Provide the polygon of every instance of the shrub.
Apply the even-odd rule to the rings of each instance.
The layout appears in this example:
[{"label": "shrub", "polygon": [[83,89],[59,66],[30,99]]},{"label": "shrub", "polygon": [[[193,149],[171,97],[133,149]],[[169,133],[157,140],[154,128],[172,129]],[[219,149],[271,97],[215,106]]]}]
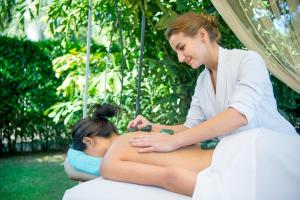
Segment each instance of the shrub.
[{"label": "shrub", "polygon": [[[62,53],[58,42],[53,42],[47,41],[39,43],[32,42],[15,38],[4,37],[0,37],[0,86],[1,90],[0,97],[0,135],[0,153],[7,152],[38,150],[46,150],[51,148],[51,141],[60,141],[61,147],[67,145],[69,137],[65,134],[66,130],[62,123],[55,124],[52,120],[43,114],[42,112],[59,100],[56,94],[56,88],[58,87],[60,80],[56,79],[52,69],[51,60]],[[62,138],[66,142],[61,142]]]}]

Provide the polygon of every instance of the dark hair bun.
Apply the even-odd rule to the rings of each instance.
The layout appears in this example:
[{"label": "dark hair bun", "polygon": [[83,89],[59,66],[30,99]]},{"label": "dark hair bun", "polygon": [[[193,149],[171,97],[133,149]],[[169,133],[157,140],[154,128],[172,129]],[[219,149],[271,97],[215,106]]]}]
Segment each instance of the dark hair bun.
[{"label": "dark hair bun", "polygon": [[99,104],[95,104],[92,106],[93,114],[92,118],[97,120],[106,119],[106,117],[111,117],[115,116],[118,112],[119,109],[116,107],[110,104],[105,104],[101,105]]}]

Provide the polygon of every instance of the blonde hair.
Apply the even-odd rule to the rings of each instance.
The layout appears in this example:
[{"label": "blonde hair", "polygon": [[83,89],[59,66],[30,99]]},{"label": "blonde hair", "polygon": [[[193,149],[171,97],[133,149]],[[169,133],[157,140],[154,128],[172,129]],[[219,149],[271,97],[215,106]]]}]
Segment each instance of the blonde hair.
[{"label": "blonde hair", "polygon": [[192,12],[188,12],[177,17],[171,22],[165,32],[165,37],[169,40],[172,35],[177,33],[182,32],[187,36],[191,36],[191,37],[195,36],[200,28],[204,28],[207,32],[211,41],[217,42],[221,39],[221,35],[217,28],[217,22],[215,17],[204,13],[199,14]]}]

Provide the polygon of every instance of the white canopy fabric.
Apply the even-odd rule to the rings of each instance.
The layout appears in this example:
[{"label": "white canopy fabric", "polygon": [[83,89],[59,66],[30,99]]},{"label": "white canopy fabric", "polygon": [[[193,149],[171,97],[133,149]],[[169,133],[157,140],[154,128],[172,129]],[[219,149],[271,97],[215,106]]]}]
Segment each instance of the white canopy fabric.
[{"label": "white canopy fabric", "polygon": [[256,51],[262,55],[266,61],[270,72],[296,92],[300,93],[300,0],[288,0],[284,1],[272,0],[268,1],[256,0],[249,1],[245,0],[212,0],[212,3],[235,34],[245,46],[249,49]]}]

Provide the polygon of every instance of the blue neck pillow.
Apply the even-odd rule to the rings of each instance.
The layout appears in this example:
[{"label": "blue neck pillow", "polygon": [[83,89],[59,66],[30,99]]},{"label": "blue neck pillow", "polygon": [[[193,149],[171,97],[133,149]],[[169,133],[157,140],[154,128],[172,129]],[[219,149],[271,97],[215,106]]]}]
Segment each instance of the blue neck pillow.
[{"label": "blue neck pillow", "polygon": [[90,174],[98,176],[101,176],[99,168],[100,168],[100,165],[103,158],[96,157],[92,156],[90,156],[81,151],[75,150],[71,148],[70,148],[67,153],[67,157],[70,164],[73,168],[79,171]]}]

